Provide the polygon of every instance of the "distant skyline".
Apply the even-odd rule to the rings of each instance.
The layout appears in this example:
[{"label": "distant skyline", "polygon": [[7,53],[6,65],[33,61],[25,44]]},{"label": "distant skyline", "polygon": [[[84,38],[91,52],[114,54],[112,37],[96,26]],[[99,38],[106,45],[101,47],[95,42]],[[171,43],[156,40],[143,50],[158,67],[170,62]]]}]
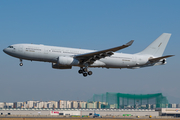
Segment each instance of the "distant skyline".
[{"label": "distant skyline", "polygon": [[[44,101],[55,100],[83,100],[85,101],[91,98],[94,94],[98,94],[108,92],[114,92],[134,94],[144,94],[161,93],[166,96],[170,103],[180,103],[180,91],[179,87],[180,83],[179,78],[180,78],[179,69],[180,64],[179,59],[180,59],[179,54],[180,49],[179,45],[180,11],[179,5],[180,1],[176,0],[171,1],[167,0],[161,0],[155,1],[147,0],[145,1],[141,0],[135,1],[131,0],[127,1],[117,0],[109,1],[111,0],[86,1],[80,0],[76,1],[70,0],[69,1],[49,0],[25,0],[10,0],[6,1],[0,0],[0,14],[1,18],[0,27],[0,49],[0,62],[0,89],[1,93],[0,102],[9,102],[33,100],[40,100]],[[94,74],[86,78],[81,75],[77,74],[79,67],[74,67],[70,70],[58,70],[51,68],[51,63],[24,61],[23,67],[19,66],[19,59],[8,56],[2,50],[10,45],[18,43],[27,43],[51,45],[55,46],[70,47],[86,49],[92,49],[101,50],[118,46],[126,43],[131,40],[135,40],[132,46],[117,52],[130,53],[135,53],[139,52],[145,48],[158,37],[163,33],[173,33],[163,55],[175,55],[174,57],[166,59],[168,64],[161,66],[137,69],[133,70],[129,69],[101,69],[91,68]]]}]

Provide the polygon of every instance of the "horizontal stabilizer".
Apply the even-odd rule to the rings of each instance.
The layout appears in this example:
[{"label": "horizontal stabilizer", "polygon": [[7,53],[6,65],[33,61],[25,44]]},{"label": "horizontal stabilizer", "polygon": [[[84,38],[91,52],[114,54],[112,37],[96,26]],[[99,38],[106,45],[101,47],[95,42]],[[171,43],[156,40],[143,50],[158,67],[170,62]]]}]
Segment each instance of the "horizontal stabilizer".
[{"label": "horizontal stabilizer", "polygon": [[166,55],[168,56],[164,56],[155,58],[150,58],[149,61],[152,62],[156,62],[162,59],[174,56],[175,55]]}]

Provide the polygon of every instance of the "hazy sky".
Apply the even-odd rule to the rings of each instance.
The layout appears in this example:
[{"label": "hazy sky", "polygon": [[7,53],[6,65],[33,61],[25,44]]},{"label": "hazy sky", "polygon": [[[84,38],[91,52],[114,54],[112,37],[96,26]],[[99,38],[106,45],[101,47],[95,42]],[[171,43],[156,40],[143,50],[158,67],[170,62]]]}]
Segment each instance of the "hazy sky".
[{"label": "hazy sky", "polygon": [[[94,93],[116,92],[125,93],[140,94],[163,93],[163,95],[167,96],[170,103],[180,103],[180,58],[179,54],[180,48],[180,13],[179,0],[105,0],[92,0],[90,1],[84,0],[5,0],[0,0],[0,84],[0,102],[10,102],[32,100],[41,100],[45,101],[54,100],[87,100],[92,97]],[[132,53],[136,53],[141,51],[163,33],[172,33],[170,40],[164,53],[164,55],[175,55],[175,57],[167,58],[167,65],[132,70],[130,69],[113,69],[91,68],[93,75],[86,78],[78,74],[79,67],[74,67],[70,70],[62,70],[52,69],[50,63],[23,61],[24,65],[23,67],[19,67],[19,59],[8,56],[2,50],[10,45],[18,43],[28,43],[80,48],[101,50],[118,46],[124,44],[133,39],[135,41],[132,46],[117,52]]]}]

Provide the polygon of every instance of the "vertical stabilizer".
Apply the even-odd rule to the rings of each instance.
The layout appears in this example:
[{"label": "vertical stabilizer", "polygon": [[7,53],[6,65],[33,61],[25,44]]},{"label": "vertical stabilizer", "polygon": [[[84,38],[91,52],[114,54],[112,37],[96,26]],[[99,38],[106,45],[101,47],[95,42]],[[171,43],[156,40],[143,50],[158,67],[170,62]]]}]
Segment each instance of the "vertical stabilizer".
[{"label": "vertical stabilizer", "polygon": [[154,57],[158,57],[162,56],[165,49],[170,38],[171,34],[169,33],[163,33],[162,35],[158,37],[155,41],[150,44],[147,48],[137,54],[144,55],[153,55]]}]

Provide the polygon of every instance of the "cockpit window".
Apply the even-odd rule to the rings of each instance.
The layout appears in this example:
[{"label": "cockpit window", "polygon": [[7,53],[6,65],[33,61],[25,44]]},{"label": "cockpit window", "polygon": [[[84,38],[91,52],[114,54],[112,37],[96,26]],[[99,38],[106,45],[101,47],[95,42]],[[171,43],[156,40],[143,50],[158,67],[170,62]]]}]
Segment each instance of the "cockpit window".
[{"label": "cockpit window", "polygon": [[8,48],[13,48],[13,46],[8,46]]}]

